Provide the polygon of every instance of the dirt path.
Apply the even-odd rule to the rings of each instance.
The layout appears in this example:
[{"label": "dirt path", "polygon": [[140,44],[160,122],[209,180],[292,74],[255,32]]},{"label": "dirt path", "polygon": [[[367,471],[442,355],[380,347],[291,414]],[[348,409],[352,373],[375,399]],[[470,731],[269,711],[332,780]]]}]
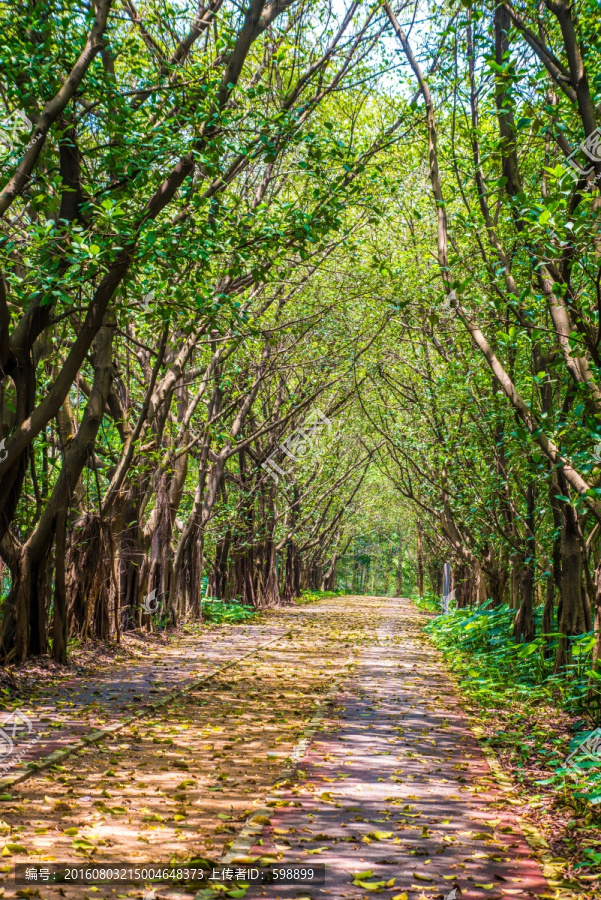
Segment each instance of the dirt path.
[{"label": "dirt path", "polygon": [[[326,885],[321,887],[249,888],[246,897],[364,898],[375,892],[404,900],[445,897],[457,884],[461,900],[555,896],[546,883],[465,719],[435,650],[419,635],[420,618],[411,602],[360,597],[277,611],[263,627],[278,629],[279,642],[246,659],[164,709],[139,720],[110,739],[29,780],[0,797],[0,820],[5,897],[16,896],[11,863],[179,864],[199,856],[235,860],[241,829],[271,795],[271,811],[254,822],[254,846],[247,841],[241,860],[327,865]],[[63,887],[40,885],[19,894],[44,898],[145,897],[144,886]],[[295,780],[273,796],[272,788],[308,724],[333,692],[335,700],[298,767]],[[156,898],[194,897],[198,889],[170,886],[156,888]]]},{"label": "dirt path", "polygon": [[[346,684],[321,732],[301,764],[302,778],[281,797],[286,805],[274,811],[258,845],[250,849],[250,857],[271,852],[285,864],[325,864],[327,874],[325,894],[338,898],[360,898],[376,891],[388,897],[443,898],[456,886],[457,896],[465,900],[553,896],[514,816],[507,809],[484,757],[460,707],[436,651],[419,636],[418,615],[410,601],[394,601],[386,608],[385,623],[379,630],[377,644],[363,650],[354,677]],[[251,888],[246,896],[299,897],[298,885],[283,889]],[[313,889],[303,895],[320,896],[324,889]]]},{"label": "dirt path", "polygon": [[[35,741],[22,739],[18,754],[19,762],[15,764],[16,753],[10,759],[0,759],[0,785],[25,769],[29,763],[39,760],[96,730],[112,726],[147,704],[155,703],[175,690],[180,690],[217,667],[239,658],[258,646],[283,637],[290,622],[267,624],[224,625],[217,628],[204,628],[200,637],[197,629],[190,629],[190,633],[168,635],[162,644],[140,645],[135,658],[118,659],[99,667],[95,674],[82,677],[66,677],[37,690],[31,696],[3,705],[2,720],[10,718],[11,711],[18,709],[30,720]],[[21,725],[20,729],[24,738],[28,728]],[[298,618],[302,620],[303,613],[299,611]]]}]

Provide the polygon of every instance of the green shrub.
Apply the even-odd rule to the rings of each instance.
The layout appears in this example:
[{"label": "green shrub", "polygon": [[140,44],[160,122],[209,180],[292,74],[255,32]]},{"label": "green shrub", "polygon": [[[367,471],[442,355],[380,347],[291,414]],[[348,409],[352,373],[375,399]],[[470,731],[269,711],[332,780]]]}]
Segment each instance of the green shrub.
[{"label": "green shrub", "polygon": [[236,600],[224,601],[217,598],[206,598],[202,603],[202,616],[205,621],[221,624],[222,623],[234,623],[249,620],[256,614],[257,610]]},{"label": "green shrub", "polygon": [[[515,728],[498,733],[492,742],[498,746],[510,746],[518,754],[532,750],[521,734],[522,730],[517,723],[524,714],[543,705],[560,705],[569,714],[579,716],[578,728],[569,745],[570,754],[588,739],[596,740],[595,727],[599,725],[599,701],[601,693],[601,677],[591,669],[594,633],[571,637],[571,661],[560,674],[553,673],[558,634],[541,636],[542,607],[535,611],[537,637],[531,643],[516,643],[512,633],[515,611],[505,605],[493,609],[485,607],[452,611],[448,614],[435,616],[425,627],[435,643],[443,652],[460,680],[462,689],[480,706],[494,711],[503,710],[508,718],[516,721]],[[548,756],[543,749],[544,735],[530,734],[529,738],[546,758],[545,766],[552,771],[551,777],[538,782],[562,789],[568,784],[578,789],[572,795],[595,804],[601,802],[601,774],[598,757],[587,757],[585,747],[573,757],[576,768],[565,765],[567,754],[559,747]]]},{"label": "green shrub", "polygon": [[441,597],[431,592],[427,591],[422,598],[418,597],[413,598],[418,608],[422,611],[440,613],[441,611]]},{"label": "green shrub", "polygon": [[297,598],[294,602],[301,605],[316,602],[323,599],[341,596],[345,596],[346,592],[342,591],[303,591],[300,598]]}]

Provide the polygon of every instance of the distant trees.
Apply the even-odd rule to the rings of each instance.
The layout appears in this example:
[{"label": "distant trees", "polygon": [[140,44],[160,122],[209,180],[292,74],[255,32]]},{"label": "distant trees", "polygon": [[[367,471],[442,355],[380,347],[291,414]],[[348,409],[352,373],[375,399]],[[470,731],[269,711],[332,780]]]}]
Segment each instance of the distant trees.
[{"label": "distant trees", "polygon": [[[11,574],[1,614],[3,658],[16,661],[48,649],[63,662],[69,634],[102,638],[150,621],[144,597],[159,598],[164,621],[199,613],[202,575],[259,606],[279,598],[278,554],[290,554],[287,595],[300,589],[299,554],[312,553],[318,569],[336,542],[345,506],[370,458],[370,448],[357,446],[333,469],[313,463],[313,482],[298,491],[287,512],[276,507],[277,487],[260,465],[316,404],[335,414],[354,392],[343,363],[333,368],[327,354],[340,355],[341,335],[331,287],[318,299],[311,285],[339,243],[375,215],[374,160],[393,138],[398,122],[384,112],[376,125],[362,111],[377,68],[365,58],[378,42],[383,22],[354,2],[342,21],[317,2],[216,2],[174,8],[165,3],[113,4],[108,0],[84,10],[78,5],[3,7],[3,99],[7,116],[16,108],[34,125],[30,135],[19,133],[4,158],[0,200],[0,290],[3,454],[0,463],[0,553]],[[210,534],[219,512],[229,520],[224,536]],[[360,329],[356,329],[356,360],[362,356]]]}]

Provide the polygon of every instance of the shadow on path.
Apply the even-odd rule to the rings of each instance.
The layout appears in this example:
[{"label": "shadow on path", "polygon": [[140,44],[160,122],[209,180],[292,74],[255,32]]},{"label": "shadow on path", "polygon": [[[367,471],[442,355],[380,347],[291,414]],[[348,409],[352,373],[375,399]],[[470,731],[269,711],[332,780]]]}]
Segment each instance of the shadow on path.
[{"label": "shadow on path", "polygon": [[[378,644],[363,650],[354,680],[345,686],[319,736],[300,765],[300,782],[285,792],[281,803],[251,854],[271,852],[285,864],[298,863],[308,869],[312,863],[326,864],[326,887],[252,887],[246,896],[359,898],[377,892],[386,898],[406,894],[408,900],[446,897],[455,886],[460,900],[511,900],[552,894],[514,816],[509,812],[441,664],[440,654],[419,635],[420,617],[410,600],[394,600],[387,609],[386,624],[378,630]],[[286,805],[300,800],[301,806]]]}]

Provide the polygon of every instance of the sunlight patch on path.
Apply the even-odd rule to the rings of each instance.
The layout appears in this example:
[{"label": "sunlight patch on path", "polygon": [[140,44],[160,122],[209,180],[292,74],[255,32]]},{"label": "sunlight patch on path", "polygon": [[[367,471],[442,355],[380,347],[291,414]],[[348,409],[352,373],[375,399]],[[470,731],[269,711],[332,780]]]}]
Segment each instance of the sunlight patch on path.
[{"label": "sunlight patch on path", "polygon": [[[343,598],[309,607],[294,607],[274,612],[269,621],[293,635],[220,674],[172,704],[126,728],[115,737],[18,786],[0,804],[3,832],[0,841],[7,869],[15,862],[109,863],[126,862],[138,865],[170,865],[196,857],[219,858],[253,810],[260,806],[300,735],[334,684],[347,674],[349,655],[374,641],[382,600]],[[102,887],[92,892],[84,886],[69,885],[68,898],[144,896],[143,886]],[[45,900],[60,900],[64,887],[38,886]],[[182,888],[159,887],[157,897],[186,896]],[[3,882],[8,899],[15,896],[14,884],[6,876]]]},{"label": "sunlight patch on path", "polygon": [[246,897],[282,898],[331,896],[350,900],[378,893],[385,897],[442,898],[457,885],[461,900],[519,900],[551,893],[512,813],[508,810],[441,665],[439,653],[419,637],[419,617],[410,601],[392,601],[378,633],[378,644],[363,650],[355,675],[340,694],[323,733],[300,764],[302,778],[285,794],[285,801],[296,803],[276,809],[262,836],[262,845],[251,848],[251,855],[271,853],[285,865],[319,863],[326,865],[326,887],[251,888]]}]

